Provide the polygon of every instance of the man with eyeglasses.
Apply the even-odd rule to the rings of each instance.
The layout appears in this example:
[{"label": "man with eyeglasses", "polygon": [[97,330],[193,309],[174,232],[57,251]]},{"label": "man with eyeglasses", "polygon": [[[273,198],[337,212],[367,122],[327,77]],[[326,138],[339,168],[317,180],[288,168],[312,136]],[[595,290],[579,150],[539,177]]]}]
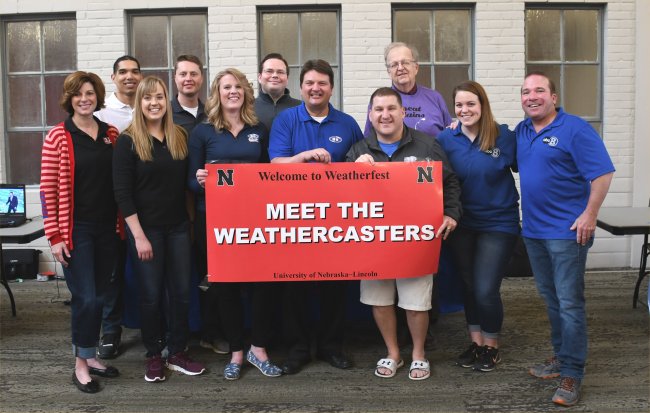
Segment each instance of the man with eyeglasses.
[{"label": "man with eyeglasses", "polygon": [[[434,137],[438,135],[452,120],[442,95],[436,91],[421,85],[416,84],[416,77],[419,69],[417,49],[402,42],[392,42],[385,48],[384,56],[387,69],[392,81],[392,87],[400,94],[406,114],[404,122],[408,127],[425,133]],[[371,122],[367,119],[363,135],[368,136],[371,128]]]},{"label": "man with eyeglasses", "polygon": [[265,56],[259,64],[258,81],[260,88],[258,97],[255,100],[255,111],[259,120],[270,130],[274,119],[283,110],[300,105],[301,101],[290,96],[289,90],[287,87],[289,72],[289,67],[287,62],[280,53],[270,53]]}]

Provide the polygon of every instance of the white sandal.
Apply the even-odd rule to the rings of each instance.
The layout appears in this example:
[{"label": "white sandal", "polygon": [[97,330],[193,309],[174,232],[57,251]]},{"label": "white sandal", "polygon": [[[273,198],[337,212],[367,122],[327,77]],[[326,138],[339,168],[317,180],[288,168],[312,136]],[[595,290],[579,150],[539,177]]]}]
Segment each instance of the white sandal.
[{"label": "white sandal", "polygon": [[[415,360],[410,364],[409,375],[410,380],[422,380],[426,379],[430,377],[430,365],[428,360]],[[424,376],[418,377],[412,375],[413,370],[420,370],[425,372]]]},{"label": "white sandal", "polygon": [[[375,371],[375,375],[382,378],[390,378],[394,377],[398,369],[404,365],[404,361],[400,359],[397,363],[395,360],[388,358],[381,358],[377,363]],[[391,372],[388,374],[383,374],[379,372],[379,368],[388,369]]]}]

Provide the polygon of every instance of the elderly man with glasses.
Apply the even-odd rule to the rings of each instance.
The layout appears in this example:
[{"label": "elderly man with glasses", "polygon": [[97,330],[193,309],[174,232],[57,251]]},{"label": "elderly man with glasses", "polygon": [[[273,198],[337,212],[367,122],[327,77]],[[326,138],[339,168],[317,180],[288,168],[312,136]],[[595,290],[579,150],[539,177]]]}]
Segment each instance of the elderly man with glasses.
[{"label": "elderly man with glasses", "polygon": [[[406,114],[404,122],[408,127],[425,133],[434,137],[453,121],[452,120],[441,93],[421,85],[416,84],[416,78],[419,68],[417,51],[414,47],[401,42],[392,42],[385,49],[384,56],[387,69],[392,81],[392,87],[400,94]],[[372,126],[367,119],[364,133],[367,137]]]}]

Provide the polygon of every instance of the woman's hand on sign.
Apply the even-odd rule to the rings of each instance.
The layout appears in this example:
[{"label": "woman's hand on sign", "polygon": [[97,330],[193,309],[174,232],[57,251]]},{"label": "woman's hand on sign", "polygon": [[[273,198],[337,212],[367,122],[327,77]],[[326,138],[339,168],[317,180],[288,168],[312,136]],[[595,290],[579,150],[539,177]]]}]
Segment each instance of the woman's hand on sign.
[{"label": "woman's hand on sign", "polygon": [[208,174],[208,170],[206,169],[198,169],[196,173],[196,177],[197,181],[201,187],[205,187],[205,182],[207,178]]}]

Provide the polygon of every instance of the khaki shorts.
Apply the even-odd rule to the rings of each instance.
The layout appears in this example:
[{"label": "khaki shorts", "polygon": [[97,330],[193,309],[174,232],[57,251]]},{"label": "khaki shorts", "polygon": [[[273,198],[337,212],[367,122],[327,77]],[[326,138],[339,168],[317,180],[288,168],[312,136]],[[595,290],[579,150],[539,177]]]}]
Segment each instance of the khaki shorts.
[{"label": "khaki shorts", "polygon": [[394,279],[376,280],[360,280],[360,301],[366,305],[381,306],[386,306],[393,305],[395,301],[395,292],[397,289],[399,300],[397,305],[403,309],[417,311],[427,311],[431,308],[433,276],[431,274],[418,277]]}]

